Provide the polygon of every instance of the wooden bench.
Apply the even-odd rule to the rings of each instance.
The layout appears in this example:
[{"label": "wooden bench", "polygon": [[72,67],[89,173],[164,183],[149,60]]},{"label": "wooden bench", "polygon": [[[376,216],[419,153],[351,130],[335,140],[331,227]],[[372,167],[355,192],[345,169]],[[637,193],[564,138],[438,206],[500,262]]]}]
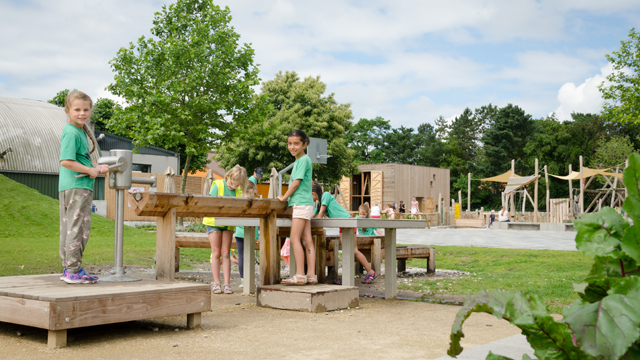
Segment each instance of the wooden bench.
[{"label": "wooden bench", "polygon": [[[423,246],[396,246],[396,252],[397,268],[399,272],[406,270],[406,260],[411,260],[414,258],[422,258],[427,259],[427,273],[434,273],[436,269],[435,258],[435,248]],[[380,236],[369,236],[357,235],[357,246],[359,251],[362,252],[370,263],[372,268],[376,273],[380,273],[382,259],[385,259],[384,240],[384,235]],[[326,261],[328,269],[328,279],[331,280],[338,277],[337,272],[336,260],[338,257],[338,250],[341,250],[340,244],[340,235],[327,235],[326,240],[327,259]],[[363,273],[362,266],[357,262],[357,273]]]},{"label": "wooden bench", "polygon": [[[176,234],[175,249],[175,271],[179,273],[180,253],[180,248],[205,248],[210,249],[211,247],[209,239],[207,233],[191,233],[187,234]],[[234,237],[232,237],[231,249],[237,249],[237,245]],[[259,251],[259,240],[255,240],[255,249]]]},{"label": "wooden bench", "polygon": [[456,226],[461,227],[483,227],[485,226],[484,221],[483,219],[464,219],[458,218],[460,219],[456,219]]}]

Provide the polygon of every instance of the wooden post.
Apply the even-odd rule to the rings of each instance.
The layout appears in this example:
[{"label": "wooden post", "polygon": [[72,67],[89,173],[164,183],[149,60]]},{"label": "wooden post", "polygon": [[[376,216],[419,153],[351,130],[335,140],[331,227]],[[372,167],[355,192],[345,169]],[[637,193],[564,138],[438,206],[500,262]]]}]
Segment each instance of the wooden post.
[{"label": "wooden post", "polygon": [[471,196],[471,174],[469,171],[468,176],[468,198],[467,211],[470,212]]},{"label": "wooden post", "polygon": [[339,273],[338,272],[338,264],[340,243],[339,239],[333,239],[335,240],[331,240],[333,244],[332,248],[333,265],[329,270],[327,278],[328,281],[332,281],[338,278]]},{"label": "wooden post", "polygon": [[[568,180],[569,184],[569,214],[573,216],[573,211],[574,205],[573,207],[574,202],[573,195],[573,189],[572,180]],[[572,171],[572,164],[569,164],[569,168],[568,166],[569,172],[569,176],[571,175]]]},{"label": "wooden post", "polygon": [[175,281],[175,238],[176,216],[176,212],[175,208],[171,208],[163,217],[157,217],[156,244],[156,280],[163,281]]},{"label": "wooden post", "polygon": [[547,166],[546,164],[544,167],[545,178],[546,186],[546,206],[547,218],[550,219],[550,197],[549,186],[549,182]]},{"label": "wooden post", "polygon": [[[463,218],[462,215],[462,201],[461,190],[459,190],[458,195],[459,204],[460,206],[461,218]],[[454,211],[455,213],[455,208]]]},{"label": "wooden post", "polygon": [[535,160],[535,174],[536,178],[534,188],[534,205],[533,203],[534,209],[534,222],[539,222],[538,203],[538,180],[537,176],[539,175],[539,169],[538,171],[539,166],[538,159],[537,157]]},{"label": "wooden post", "polygon": [[342,286],[355,286],[355,242],[356,240],[354,232],[354,228],[343,228],[342,237]]},{"label": "wooden post", "polygon": [[[443,208],[442,194],[440,192],[438,195],[438,208],[437,210],[440,214],[439,218],[438,216],[439,222],[438,220],[438,225],[442,225],[444,221],[443,220],[444,209]],[[426,209],[425,210],[426,212]]]},{"label": "wooden post", "polygon": [[[613,186],[613,190],[611,200],[611,208],[614,208],[616,191],[617,187],[618,178],[616,176],[614,179]],[[616,175],[619,171],[619,167],[616,167]]]},{"label": "wooden post", "polygon": [[190,329],[200,328],[201,326],[201,322],[202,314],[200,313],[193,313],[191,314],[187,314],[187,327]]},{"label": "wooden post", "polygon": [[435,273],[436,267],[436,254],[435,247],[430,247],[429,250],[429,259],[427,265],[427,273]]},{"label": "wooden post", "polygon": [[583,159],[582,154],[579,158],[580,174],[580,193],[579,202],[580,210],[580,214],[584,213],[584,182],[583,163]]},{"label": "wooden post", "polygon": [[396,228],[385,229],[385,299],[396,299],[397,291],[396,271],[397,267],[396,262]]},{"label": "wooden post", "polygon": [[243,271],[244,275],[243,284],[243,295],[249,295],[254,293],[255,287],[255,227],[251,226],[245,226],[245,237],[243,253],[244,257]]},{"label": "wooden post", "polygon": [[[515,207],[515,199],[514,192],[509,193],[509,205],[510,209],[509,214],[515,219],[516,208]],[[511,177],[515,177],[515,161],[516,160],[512,159],[511,164]]]},{"label": "wooden post", "polygon": [[47,344],[49,349],[62,348],[66,347],[67,343],[67,329],[63,330],[48,330],[48,340]]},{"label": "wooden post", "polygon": [[372,269],[377,273],[375,274],[380,274],[381,268],[381,261],[382,257],[381,252],[381,239],[377,238],[373,238],[373,245],[371,251],[371,265]]},{"label": "wooden post", "polygon": [[260,285],[271,285],[279,283],[280,279],[279,253],[277,235],[276,212],[272,210],[266,218],[260,218]]}]

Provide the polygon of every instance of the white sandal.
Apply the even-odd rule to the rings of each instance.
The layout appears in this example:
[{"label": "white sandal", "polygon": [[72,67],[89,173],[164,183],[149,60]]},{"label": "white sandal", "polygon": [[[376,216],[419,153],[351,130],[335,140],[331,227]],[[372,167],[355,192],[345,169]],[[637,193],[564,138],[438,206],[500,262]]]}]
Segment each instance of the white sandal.
[{"label": "white sandal", "polygon": [[317,276],[307,276],[306,279],[307,284],[313,285],[318,283],[317,278]]},{"label": "white sandal", "polygon": [[[288,279],[282,281],[283,284],[296,285],[306,285],[307,283],[307,277],[303,275],[294,275],[294,276]],[[300,281],[298,281],[298,279],[303,279]]]}]

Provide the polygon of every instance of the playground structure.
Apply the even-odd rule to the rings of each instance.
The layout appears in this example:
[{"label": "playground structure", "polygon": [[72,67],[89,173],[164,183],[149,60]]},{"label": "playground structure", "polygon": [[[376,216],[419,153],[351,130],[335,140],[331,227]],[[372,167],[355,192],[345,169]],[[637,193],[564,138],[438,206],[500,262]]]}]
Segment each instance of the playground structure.
[{"label": "playground structure", "polygon": [[[620,209],[627,196],[627,190],[622,184],[623,175],[621,165],[614,168],[592,169],[583,166],[583,156],[579,157],[579,171],[572,171],[572,164],[569,165],[569,174],[565,176],[549,174],[546,165],[542,168],[545,178],[546,187],[545,212],[538,211],[538,181],[540,177],[538,159],[535,160],[535,174],[530,176],[520,176],[515,173],[515,159],[511,163],[511,170],[493,177],[481,179],[471,179],[471,173],[468,174],[468,191],[466,212],[459,211],[458,215],[443,216],[444,221],[451,225],[455,224],[455,218],[483,220],[483,225],[487,225],[489,212],[482,209],[471,212],[471,180],[505,183],[505,187],[501,194],[502,206],[508,211],[511,221],[533,223],[571,223],[582,214],[597,212],[604,206]],[[568,181],[569,198],[550,199],[549,176]],[[590,185],[595,185],[594,179],[599,175],[605,180],[602,188],[589,188]],[[526,188],[531,183],[535,184],[533,198]],[[462,203],[462,191],[458,195],[458,209]],[[533,211],[526,212],[527,201],[531,204]],[[573,184],[577,179],[581,185],[574,189]],[[452,200],[452,209],[456,208],[455,200]],[[629,165],[626,161],[624,168]]]}]

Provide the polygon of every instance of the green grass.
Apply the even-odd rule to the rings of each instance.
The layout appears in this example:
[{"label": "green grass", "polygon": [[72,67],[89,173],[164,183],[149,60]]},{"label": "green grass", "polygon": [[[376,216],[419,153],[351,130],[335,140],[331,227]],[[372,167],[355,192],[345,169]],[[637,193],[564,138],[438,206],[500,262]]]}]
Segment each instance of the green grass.
[{"label": "green grass", "polygon": [[[46,273],[60,273],[62,269],[61,261],[58,255],[59,239],[59,205],[58,201],[45,196],[34,190],[0,175],[0,218],[2,222],[0,231],[0,276],[39,274]],[[92,214],[91,233],[83,258],[83,265],[87,266],[96,265],[101,266],[113,264],[114,222],[99,215]],[[123,260],[125,265],[153,266],[156,246],[155,234],[137,228],[124,226],[124,245]],[[206,249],[183,249],[182,268],[189,269],[192,262],[208,262],[210,251]]]},{"label": "green grass", "polygon": [[[551,312],[559,312],[562,306],[566,306],[579,297],[573,291],[572,283],[580,283],[590,270],[593,260],[577,251],[526,250],[466,247],[436,246],[436,264],[438,269],[458,270],[472,273],[456,278],[412,281],[408,284],[400,283],[397,288],[418,291],[437,298],[447,295],[459,296],[473,294],[482,289],[491,291],[498,289],[513,291],[521,291],[539,296],[549,305]],[[416,259],[407,262],[407,267],[426,268],[426,259]]]}]

